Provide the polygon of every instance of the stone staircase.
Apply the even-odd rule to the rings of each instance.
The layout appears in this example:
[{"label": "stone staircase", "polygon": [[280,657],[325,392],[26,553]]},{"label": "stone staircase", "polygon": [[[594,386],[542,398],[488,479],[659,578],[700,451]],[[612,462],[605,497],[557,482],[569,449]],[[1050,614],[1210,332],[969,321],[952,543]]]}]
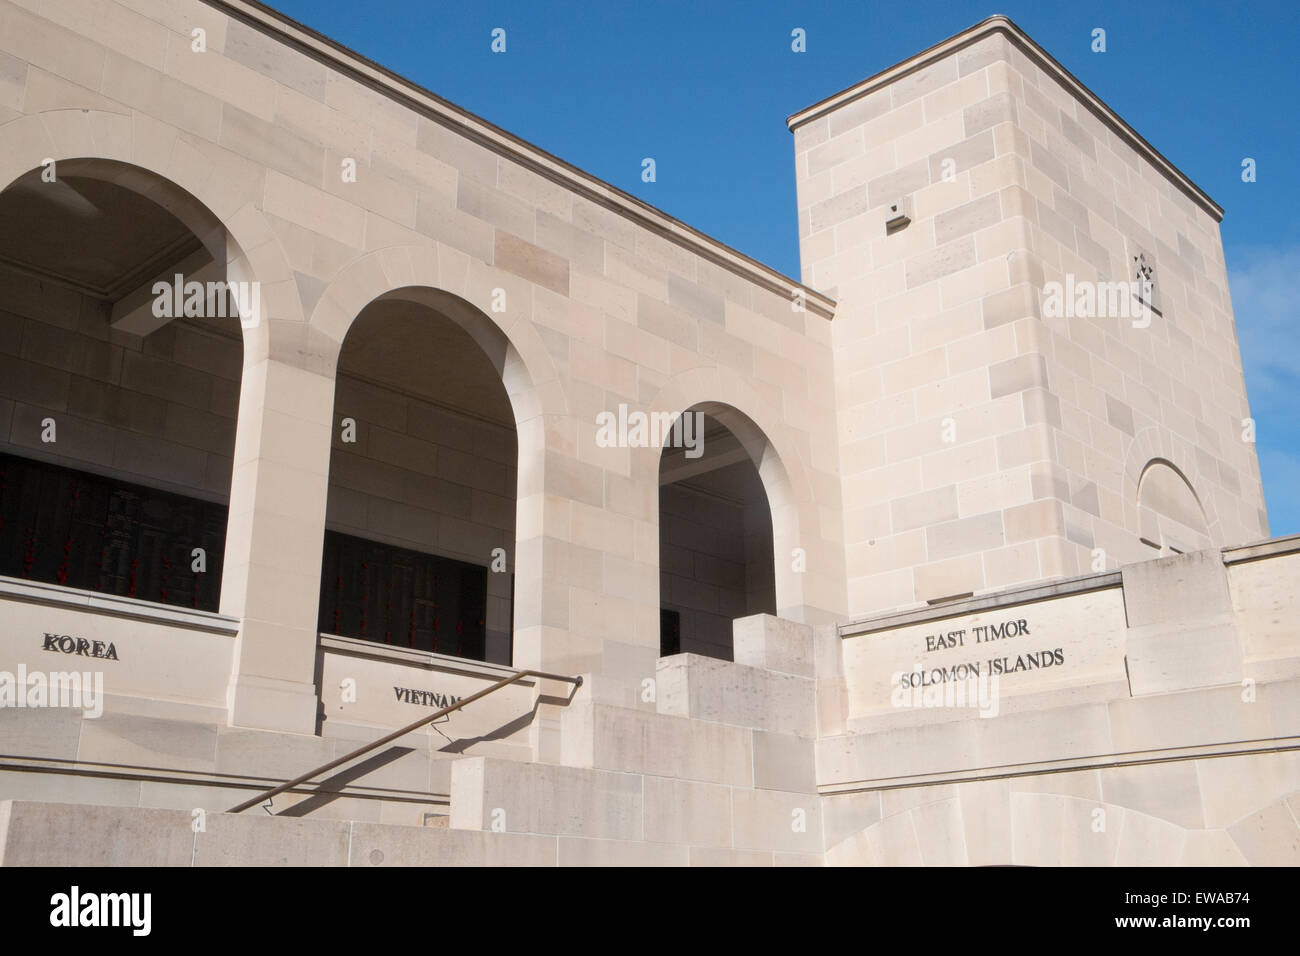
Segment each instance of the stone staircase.
[{"label": "stone staircase", "polygon": [[735,663],[689,655],[659,659],[654,679],[639,688],[605,686],[589,678],[561,715],[560,764],[533,763],[492,756],[468,756],[450,761],[450,815],[414,826],[293,816],[293,807],[273,817],[258,809],[239,814],[13,801],[0,803],[0,865],[314,865],[822,865],[824,846],[813,761],[817,719],[812,628],[762,615],[735,622]]}]

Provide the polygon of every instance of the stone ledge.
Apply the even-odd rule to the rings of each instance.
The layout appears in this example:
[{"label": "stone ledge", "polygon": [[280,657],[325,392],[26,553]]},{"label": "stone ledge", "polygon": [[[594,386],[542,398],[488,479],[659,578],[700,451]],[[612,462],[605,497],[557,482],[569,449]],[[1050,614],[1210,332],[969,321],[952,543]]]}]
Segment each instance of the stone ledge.
[{"label": "stone ledge", "polygon": [[277,865],[318,866],[434,865],[449,866],[556,865],[556,838],[418,827],[347,820],[325,820],[208,812],[204,831],[195,833],[192,811],[13,800],[0,801],[0,866],[193,866],[216,865],[266,866]]},{"label": "stone ledge", "polygon": [[[1277,754],[1300,751],[1300,737],[1270,738],[1266,741],[1241,741],[1233,743],[1174,748],[1120,756],[1108,755],[1004,765],[990,768],[976,768],[880,778],[841,784],[819,785],[818,794],[823,797],[844,794],[914,788],[924,786],[1078,771],[1137,766],[1183,760],[1267,754]],[[1265,747],[1260,743],[1275,743],[1279,746]]]},{"label": "stone ledge", "polygon": [[972,614],[986,610],[1031,603],[1092,591],[1120,587],[1122,583],[1122,571],[1116,570],[1095,573],[1043,584],[1015,588],[928,607],[889,613],[841,625],[839,629],[840,638],[846,638],[886,630],[908,625]]},{"label": "stone ledge", "polygon": [[[324,651],[336,652],[352,656],[360,656],[423,668],[429,670],[459,673],[464,675],[499,680],[516,672],[509,666],[462,658],[433,652],[382,644],[366,640],[322,633],[319,636],[319,648]],[[537,682],[535,678],[527,677],[515,682],[522,686],[533,686]]]},{"label": "stone ledge", "polygon": [[0,866],[268,866],[281,865],[330,867],[417,866],[822,866],[823,858],[814,842],[820,832],[818,808],[810,807],[809,830],[778,841],[765,838],[767,830],[788,830],[786,801],[776,794],[759,807],[748,824],[763,842],[780,842],[782,847],[755,849],[698,846],[652,841],[406,826],[377,822],[207,813],[203,832],[194,832],[192,811],[18,800],[0,800]]},{"label": "stone ledge", "polygon": [[900,727],[887,734],[855,733],[819,739],[816,746],[819,793],[881,789],[1058,771],[1268,751],[1300,750],[1300,682],[1292,680],[1257,686],[1254,700],[1242,701],[1240,685],[1228,684],[1171,693],[1078,704],[1060,709],[1009,713],[993,718]]},{"label": "stone ledge", "polygon": [[1222,549],[1223,560],[1226,565],[1251,561],[1263,558],[1300,552],[1300,533],[1281,537],[1271,538],[1245,545],[1233,547],[1226,547]]},{"label": "stone ledge", "polygon": [[212,612],[188,609],[69,587],[0,576],[0,598],[63,607],[73,610],[87,610],[96,613],[234,636],[238,633],[241,623],[239,619]]}]

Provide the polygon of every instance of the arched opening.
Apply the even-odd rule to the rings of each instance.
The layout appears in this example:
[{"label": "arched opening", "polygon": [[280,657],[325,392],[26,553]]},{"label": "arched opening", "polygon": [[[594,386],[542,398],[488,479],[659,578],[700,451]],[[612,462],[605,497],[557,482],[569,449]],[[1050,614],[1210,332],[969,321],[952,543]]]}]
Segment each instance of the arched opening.
[{"label": "arched opening", "polygon": [[1158,459],[1148,463],[1139,480],[1138,492],[1140,527],[1140,538],[1144,544],[1165,554],[1180,553],[1211,548],[1213,544],[1206,519],[1196,494],[1183,474],[1169,462]]},{"label": "arched opening", "polygon": [[742,418],[734,410],[698,405],[687,411],[664,437],[659,470],[659,503],[661,654],[692,653],[728,660],[733,659],[732,623],[735,618],[776,611],[772,512],[754,454],[752,434],[747,444],[718,415],[728,416],[738,425]]},{"label": "arched opening", "polygon": [[325,634],[503,664],[512,659],[512,618],[518,446],[512,407],[502,379],[509,350],[504,335],[485,316],[455,296],[429,289],[407,288],[380,296],[361,311],[345,336],[338,361],[318,630]]},{"label": "arched opening", "polygon": [[232,245],[222,224],[191,195],[161,176],[129,164],[97,159],[69,159],[30,170],[0,191],[0,575],[211,612],[218,609],[243,355],[240,309],[254,304],[252,283],[226,283]]}]

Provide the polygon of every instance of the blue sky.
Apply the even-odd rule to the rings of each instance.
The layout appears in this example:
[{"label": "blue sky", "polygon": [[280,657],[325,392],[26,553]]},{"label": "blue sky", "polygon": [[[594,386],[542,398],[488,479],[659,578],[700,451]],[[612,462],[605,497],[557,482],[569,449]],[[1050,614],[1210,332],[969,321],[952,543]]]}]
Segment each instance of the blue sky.
[{"label": "blue sky", "polygon": [[[434,2],[430,0],[271,0],[281,11],[502,127],[789,275],[799,276],[792,144],[786,116],[999,12],[1009,16],[1226,209],[1222,232],[1273,535],[1300,532],[1300,355],[1294,321],[1300,288],[1300,185],[1293,164],[1300,153],[1295,46],[1300,39],[1300,4],[1293,2],[1214,3],[1026,2],[973,3],[966,0],[792,3],[761,2]],[[807,33],[808,53],[792,54],[789,34],[797,26]],[[1257,161],[1257,182],[1242,183],[1240,165],[1246,156]],[[657,182],[640,182],[641,159],[656,158]],[[490,52],[491,30],[506,29],[507,53]],[[1091,33],[1097,26],[1106,30],[1107,52],[1091,52]]]}]

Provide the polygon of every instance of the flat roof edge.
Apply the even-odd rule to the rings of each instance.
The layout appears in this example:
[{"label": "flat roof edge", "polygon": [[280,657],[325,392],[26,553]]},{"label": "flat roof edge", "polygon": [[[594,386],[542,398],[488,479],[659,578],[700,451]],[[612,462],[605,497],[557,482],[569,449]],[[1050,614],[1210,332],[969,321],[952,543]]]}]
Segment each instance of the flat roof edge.
[{"label": "flat roof edge", "polygon": [[201,0],[204,4],[271,34],[275,38],[430,119],[440,123],[471,140],[620,215],[647,230],[762,287],[792,300],[800,292],[807,310],[829,320],[835,316],[836,300],[791,278],[587,172],[510,133],[257,0]]},{"label": "flat roof edge", "polygon": [[792,131],[936,61],[944,58],[988,35],[1002,32],[1038,65],[1054,78],[1127,143],[1159,170],[1178,188],[1218,222],[1223,221],[1224,209],[1218,204],[1092,91],[1009,18],[1003,15],[994,15],[951,37],[878,73],[789,116],[786,121],[788,129]]}]

